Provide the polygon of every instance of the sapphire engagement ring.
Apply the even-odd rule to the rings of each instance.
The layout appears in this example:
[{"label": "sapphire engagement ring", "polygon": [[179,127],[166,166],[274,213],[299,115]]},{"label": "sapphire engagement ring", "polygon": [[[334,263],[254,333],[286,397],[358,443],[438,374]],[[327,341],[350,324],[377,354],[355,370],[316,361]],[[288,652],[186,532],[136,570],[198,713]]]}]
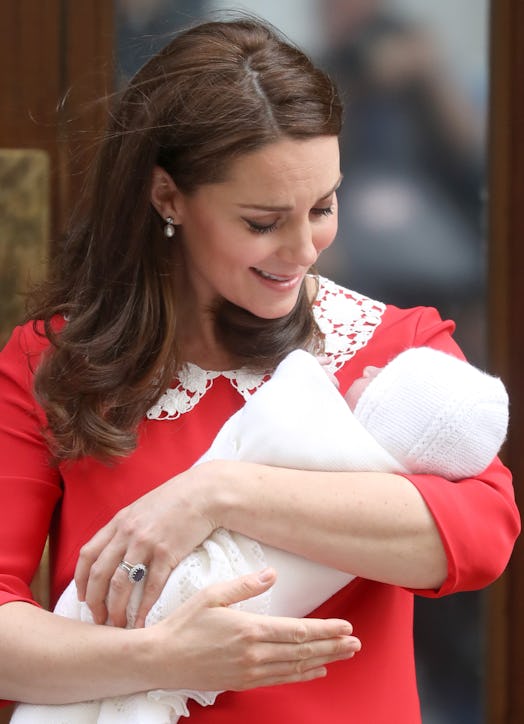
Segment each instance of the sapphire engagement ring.
[{"label": "sapphire engagement ring", "polygon": [[124,560],[119,563],[119,567],[127,572],[129,581],[133,583],[137,583],[141,581],[145,576],[147,572],[147,566],[141,563],[133,565]]}]

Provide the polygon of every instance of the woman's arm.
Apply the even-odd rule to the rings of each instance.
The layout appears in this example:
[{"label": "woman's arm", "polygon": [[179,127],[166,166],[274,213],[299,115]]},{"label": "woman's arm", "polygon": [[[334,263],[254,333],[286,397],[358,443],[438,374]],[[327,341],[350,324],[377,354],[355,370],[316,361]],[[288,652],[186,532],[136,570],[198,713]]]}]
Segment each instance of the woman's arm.
[{"label": "woman's arm", "polygon": [[336,568],[371,579],[412,588],[439,588],[447,574],[446,556],[436,524],[417,488],[403,476],[385,473],[317,472],[301,471],[244,463],[234,466],[224,463],[218,467],[216,474],[220,481],[210,515],[215,524],[248,535],[260,541]]},{"label": "woman's arm", "polygon": [[391,474],[300,471],[235,461],[210,461],[194,467],[150,492],[121,511],[82,548],[75,576],[80,599],[87,601],[96,620],[101,623],[109,617],[114,624],[124,626],[131,585],[118,565],[121,560],[148,562],[149,570],[143,596],[137,616],[137,626],[142,625],[149,609],[160,593],[171,570],[216,528],[221,527],[245,534],[262,542],[354,574],[408,587],[438,588],[447,576],[446,556],[434,521],[416,487],[404,477]]},{"label": "woman's arm", "polygon": [[127,629],[76,622],[45,611],[25,602],[14,601],[0,606],[0,697],[31,703],[69,703],[126,694],[153,689],[241,690],[261,686],[310,680],[326,674],[325,664],[350,657],[360,648],[360,642],[351,635],[352,629],[347,621],[279,618],[246,613],[229,607],[234,603],[259,594],[271,586],[275,579],[274,571],[269,570],[209,587],[197,594],[161,623],[146,629]]}]

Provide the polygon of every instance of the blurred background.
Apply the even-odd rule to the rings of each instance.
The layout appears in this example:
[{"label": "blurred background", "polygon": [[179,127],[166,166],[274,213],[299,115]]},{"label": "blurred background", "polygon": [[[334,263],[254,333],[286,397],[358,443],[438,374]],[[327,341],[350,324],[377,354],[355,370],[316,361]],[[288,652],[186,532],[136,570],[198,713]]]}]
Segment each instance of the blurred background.
[{"label": "blurred background", "polygon": [[[430,305],[457,322],[456,338],[472,363],[486,367],[486,122],[489,85],[487,44],[488,0],[337,0],[253,0],[232,4],[218,0],[116,0],[117,84],[124,83],[168,38],[172,32],[202,17],[215,17],[217,12],[238,9],[253,12],[274,24],[322,65],[335,79],[345,102],[345,123],[341,141],[343,182],[339,192],[340,224],[336,243],[321,256],[320,271],[338,282],[374,298],[401,306]],[[485,594],[476,592],[452,596],[439,601],[417,599],[415,629],[417,668],[425,724],[482,724],[485,720],[484,691],[485,665]]]}]

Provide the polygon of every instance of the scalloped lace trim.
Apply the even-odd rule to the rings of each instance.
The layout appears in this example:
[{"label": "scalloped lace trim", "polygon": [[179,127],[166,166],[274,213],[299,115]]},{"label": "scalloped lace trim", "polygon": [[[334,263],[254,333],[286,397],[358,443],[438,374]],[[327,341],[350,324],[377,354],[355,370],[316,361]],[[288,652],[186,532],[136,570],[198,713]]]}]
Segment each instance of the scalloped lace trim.
[{"label": "scalloped lace trim", "polygon": [[[323,277],[319,277],[319,291],[313,307],[314,316],[320,329],[325,335],[325,366],[327,371],[333,374],[343,366],[356,352],[365,347],[380,323],[385,309],[385,304],[346,289]],[[246,400],[271,377],[271,372],[259,373],[243,369],[224,371],[207,371],[189,362],[180,372],[176,386],[169,388],[147,412],[147,418],[153,420],[172,420],[193,409],[204,395],[212,386],[215,379],[221,376],[227,379],[242,397]]]}]

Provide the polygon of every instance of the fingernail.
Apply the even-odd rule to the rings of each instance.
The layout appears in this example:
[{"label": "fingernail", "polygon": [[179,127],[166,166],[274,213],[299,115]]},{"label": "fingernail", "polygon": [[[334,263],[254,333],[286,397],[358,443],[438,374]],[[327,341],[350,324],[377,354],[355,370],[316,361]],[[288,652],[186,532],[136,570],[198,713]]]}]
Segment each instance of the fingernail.
[{"label": "fingernail", "polygon": [[327,668],[323,667],[314,671],[314,678],[322,678],[327,676]]},{"label": "fingernail", "polygon": [[258,578],[261,583],[264,583],[270,581],[273,576],[272,571],[272,569],[268,568],[266,568],[261,570],[258,574]]},{"label": "fingernail", "polygon": [[347,646],[347,652],[351,652],[352,656],[355,653],[360,651],[362,647],[362,645],[359,639],[354,638],[350,638],[348,641]]}]

